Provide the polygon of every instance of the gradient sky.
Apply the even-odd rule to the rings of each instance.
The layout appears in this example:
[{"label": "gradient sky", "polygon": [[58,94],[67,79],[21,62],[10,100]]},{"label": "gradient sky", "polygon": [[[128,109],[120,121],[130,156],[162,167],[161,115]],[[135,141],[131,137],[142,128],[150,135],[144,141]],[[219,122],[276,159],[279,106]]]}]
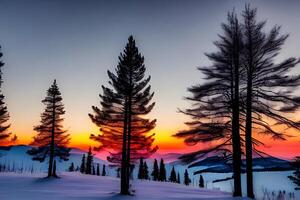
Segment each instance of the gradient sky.
[{"label": "gradient sky", "polygon": [[[91,122],[87,115],[91,110],[91,105],[99,105],[100,85],[107,84],[108,78],[106,73],[107,69],[113,70],[117,63],[117,57],[122,50],[130,33],[135,37],[137,44],[145,58],[147,74],[152,76],[151,84],[155,95],[156,106],[150,116],[157,119],[156,142],[160,147],[161,152],[169,152],[190,151],[191,147],[187,148],[181,141],[171,137],[176,131],[185,127],[183,122],[189,119],[177,112],[177,108],[185,108],[190,104],[182,99],[188,95],[186,88],[196,83],[201,83],[201,75],[195,67],[209,64],[208,59],[204,56],[204,52],[210,52],[215,49],[212,43],[220,32],[220,24],[225,21],[227,12],[235,8],[239,13],[248,1],[234,0],[221,1],[217,0],[197,1],[99,1],[85,0],[79,1],[47,0],[0,0],[0,43],[4,54],[3,60],[6,64],[3,70],[4,74],[4,81],[3,90],[11,117],[11,131],[19,136],[19,143],[29,143],[34,133],[32,129],[34,125],[38,124],[43,107],[41,102],[54,78],[56,78],[64,98],[64,102],[66,110],[65,125],[72,137],[71,145],[84,148],[94,143],[88,139],[90,133],[98,133],[97,128]],[[276,24],[282,25],[282,33],[291,33],[278,60],[291,56],[299,57],[300,35],[300,28],[299,24],[300,14],[300,1],[295,1],[263,0],[265,1],[251,1],[252,6],[258,7],[258,19],[266,19],[268,28]],[[268,145],[266,149],[270,154],[286,157],[291,157],[300,154],[300,138],[296,137],[289,141],[283,142],[276,142],[265,139]]]}]

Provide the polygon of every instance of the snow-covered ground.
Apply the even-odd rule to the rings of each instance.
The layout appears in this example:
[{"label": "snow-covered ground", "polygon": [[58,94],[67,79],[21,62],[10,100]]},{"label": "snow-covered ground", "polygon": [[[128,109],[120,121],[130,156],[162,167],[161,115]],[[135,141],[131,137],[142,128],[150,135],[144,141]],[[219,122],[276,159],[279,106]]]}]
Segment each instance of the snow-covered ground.
[{"label": "snow-covered ground", "polygon": [[[120,181],[116,178],[112,177],[108,177],[85,175],[74,172],[64,172],[59,179],[50,179],[40,178],[46,174],[24,175],[12,173],[0,173],[0,199],[7,200],[197,200],[233,200],[230,193],[223,192],[216,190],[201,189],[196,187],[190,187],[179,184],[163,182],[145,181],[136,180],[132,182],[132,186],[135,191],[133,196],[122,196],[118,194]],[[245,199],[243,198],[234,198],[237,199]]]},{"label": "snow-covered ground", "polygon": [[[17,169],[23,168],[23,172],[19,175],[22,179],[31,179],[28,177],[26,178],[26,174],[28,176],[44,177],[43,173],[46,173],[48,165],[47,161],[41,163],[36,161],[32,161],[31,157],[25,152],[31,147],[25,146],[15,146],[8,151],[4,150],[0,150],[0,164],[8,166]],[[277,195],[279,191],[285,191],[286,194],[293,193],[295,194],[295,199],[300,199],[300,191],[295,191],[294,189],[295,185],[286,177],[292,174],[292,171],[282,171],[278,172],[254,172],[254,191],[258,200],[263,199],[264,192],[275,192]],[[214,180],[226,178],[231,176],[231,173],[203,173],[205,184],[207,189],[219,190],[231,193],[233,190],[233,182],[232,180],[215,183],[213,183]],[[69,162],[57,162],[58,174],[66,171],[72,162],[74,162],[75,166],[79,166],[81,162],[82,154],[87,153],[77,149],[72,149]],[[176,172],[179,172],[181,181],[182,181],[184,172],[187,166],[174,161],[171,154],[170,163],[166,163],[167,177],[169,177],[171,169],[174,165]],[[192,182],[191,187],[195,187],[198,192],[199,175],[193,175],[193,172],[205,168],[205,167],[198,166],[193,168],[189,168],[188,171]],[[107,167],[107,176],[116,177],[116,168],[111,167]],[[94,162],[95,164],[99,163],[102,170],[103,164],[108,165],[108,162],[95,157]],[[246,194],[246,178],[244,173],[242,176],[243,193]],[[0,173],[0,193],[3,189],[2,178],[4,178],[6,173]],[[151,172],[153,167],[153,159],[148,159],[147,162],[149,168],[149,172]],[[6,177],[13,186],[14,181],[17,183],[19,179],[11,177]],[[133,178],[136,179],[138,170],[138,166],[137,165],[133,173]],[[110,191],[117,191],[118,181],[113,180],[116,185],[115,190]],[[98,181],[99,177],[94,177],[90,179],[97,179]],[[156,191],[160,191],[161,187],[158,187]],[[79,177],[85,179],[85,175]],[[31,172],[32,168],[34,169],[32,175]],[[78,174],[74,178],[78,178],[79,174]],[[67,174],[66,174],[68,181],[69,179]],[[150,193],[154,193],[153,191],[149,191]],[[138,188],[139,184],[135,187]],[[4,198],[0,198],[1,199],[7,200]],[[165,155],[159,155],[163,157]],[[61,180],[57,180],[58,183]],[[152,185],[152,182],[148,183]],[[176,187],[181,185],[176,185]]]}]

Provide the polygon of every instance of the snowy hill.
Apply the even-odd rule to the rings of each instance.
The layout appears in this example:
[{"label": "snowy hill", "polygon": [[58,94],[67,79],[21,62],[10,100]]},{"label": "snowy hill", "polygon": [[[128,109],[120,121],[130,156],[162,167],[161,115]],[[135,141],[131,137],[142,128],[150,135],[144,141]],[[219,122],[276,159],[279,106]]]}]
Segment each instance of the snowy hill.
[{"label": "snowy hill", "polygon": [[[291,166],[289,161],[288,161],[273,157],[267,157],[265,158],[254,158],[253,161],[253,171],[286,171],[293,170],[293,167]],[[221,158],[217,156],[212,156],[206,158],[202,160],[189,165],[189,168],[205,167],[205,168],[198,171],[198,173],[210,172],[215,173],[227,173],[232,172],[232,168],[228,165],[225,163],[224,159]],[[246,170],[246,162],[247,161],[243,160],[242,171],[245,172]]]},{"label": "snowy hill", "polygon": [[62,174],[60,179],[45,179],[37,177],[6,173],[0,173],[0,184],[1,186],[0,199],[11,200],[39,200],[43,199],[52,200],[94,200],[98,199],[107,200],[194,200],[198,199],[209,200],[233,200],[230,193],[223,192],[215,190],[208,190],[195,187],[188,187],[180,184],[161,182],[133,180],[132,186],[135,191],[133,196],[122,196],[118,194],[119,190],[119,179],[110,177],[102,177],[87,175],[76,173],[67,172]]},{"label": "snowy hill", "polygon": [[[1,147],[0,150],[0,164],[5,165],[11,168],[19,169],[22,168],[26,171],[30,171],[33,169],[34,172],[43,172],[47,171],[48,167],[48,165],[47,160],[42,163],[38,161],[33,161],[31,156],[26,153],[31,147],[30,146],[22,145],[17,145],[19,146],[5,147]],[[87,153],[79,149],[73,148],[72,148],[70,153],[69,160],[67,161],[59,161],[58,159],[57,166],[57,170],[61,172],[66,171],[71,164],[73,162],[75,166],[80,166],[82,157],[82,155]],[[99,163],[102,168],[102,164],[108,165],[108,162],[95,157],[94,160],[95,164]],[[112,169],[108,171],[114,174],[111,175],[116,175],[115,169]]]},{"label": "snowy hill", "polygon": [[[189,168],[187,167],[189,166],[173,160],[181,154],[170,154],[162,155],[156,154],[158,159],[163,158],[167,160],[166,164],[167,178],[169,178],[171,169],[174,165],[176,172],[180,173],[180,179],[183,180],[183,175],[186,168],[188,170],[191,181],[191,187],[198,187],[199,178],[198,174],[194,175],[195,172],[202,170],[206,170],[206,172],[202,171],[205,182],[205,187],[209,189],[215,189],[228,192],[232,192],[233,188],[233,183],[232,179],[230,180],[219,182],[214,181],[230,177],[233,176],[229,169],[220,169],[226,165],[221,159],[211,156],[201,161],[196,163],[193,167]],[[275,171],[270,169],[275,169],[276,165],[288,169],[288,161],[287,161],[274,158],[258,159],[254,159],[254,167],[256,171],[254,174],[254,189],[257,197],[262,197],[265,190],[277,192],[280,190],[284,190],[287,192],[295,192],[296,197],[300,200],[300,191],[294,191],[294,184],[286,177],[292,174],[293,171],[289,171],[277,169]],[[36,161],[32,161],[31,157],[25,152],[31,147],[27,146],[14,146],[10,148],[0,148],[0,164],[8,166],[17,169],[23,167],[23,173],[21,176],[27,175],[32,176],[43,177],[45,172],[47,171],[47,160],[43,163]],[[79,166],[81,162],[82,154],[87,153],[78,149],[72,149],[69,161],[57,163],[58,173],[60,175],[65,172],[73,161],[75,166]],[[111,167],[107,167],[107,176],[116,177],[116,168]],[[100,163],[101,169],[103,164],[109,166],[108,162],[94,157],[94,163]],[[153,166],[153,158],[151,158],[146,160],[149,168],[149,173],[151,173]],[[245,174],[242,174],[243,192],[246,192],[246,181]],[[138,167],[137,164],[133,172],[133,178],[136,179],[138,172]],[[0,173],[0,181],[2,178],[4,173]],[[31,169],[34,169],[34,173],[31,173]],[[267,172],[263,172],[266,168]],[[80,176],[79,172],[76,176]],[[95,177],[97,181],[99,177]],[[213,171],[214,168],[217,171]]]}]

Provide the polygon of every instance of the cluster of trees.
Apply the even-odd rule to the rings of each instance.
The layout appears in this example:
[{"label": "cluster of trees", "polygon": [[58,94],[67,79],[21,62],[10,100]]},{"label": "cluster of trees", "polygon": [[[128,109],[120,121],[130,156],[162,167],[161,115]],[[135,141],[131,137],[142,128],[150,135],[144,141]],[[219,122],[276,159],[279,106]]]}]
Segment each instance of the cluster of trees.
[{"label": "cluster of trees", "polygon": [[264,29],[266,22],[256,20],[257,10],[246,5],[240,19],[234,11],[228,13],[227,22],[222,24],[223,33],[219,34],[219,39],[214,43],[217,48],[216,52],[205,54],[211,61],[213,65],[197,68],[204,74],[206,82],[187,88],[192,95],[186,99],[193,102],[193,107],[180,111],[191,117],[192,121],[186,123],[190,129],[179,131],[175,136],[179,138],[184,138],[186,143],[190,145],[207,142],[211,143],[211,147],[181,156],[182,160],[190,163],[201,158],[209,152],[214,152],[224,158],[233,169],[234,189],[234,196],[242,196],[241,179],[241,159],[244,154],[246,158],[247,188],[247,194],[248,198],[254,198],[253,187],[252,160],[253,152],[262,156],[266,155],[256,147],[264,144],[259,139],[256,134],[265,134],[274,139],[285,140],[289,128],[300,130],[300,123],[292,118],[291,114],[298,110],[300,105],[300,97],[296,96],[294,92],[300,84],[300,75],[290,73],[300,61],[292,56],[276,64],[275,60],[288,36],[280,34],[280,26],[275,26],[268,31]]},{"label": "cluster of trees", "polygon": [[164,162],[164,160],[162,159],[160,160],[160,164],[158,167],[158,163],[156,158],[154,161],[153,168],[153,170],[151,174],[151,177],[152,175],[154,181],[164,181],[168,180],[166,178],[166,168]]},{"label": "cluster of trees", "polygon": [[6,163],[4,164],[0,163],[0,172],[12,172],[21,173],[21,174],[25,172],[34,173],[34,169],[33,164],[31,167],[27,167],[23,166],[23,163],[22,166],[16,167],[15,163],[11,164],[10,163]]},{"label": "cluster of trees", "polygon": [[151,177],[149,177],[148,168],[146,161],[143,161],[143,158],[140,158],[140,161],[138,175],[138,179],[143,179],[147,180]]},{"label": "cluster of trees", "polygon": [[[97,163],[96,168],[93,160],[93,156],[92,151],[90,146],[87,156],[84,154],[83,153],[81,164],[79,168],[78,166],[79,171],[84,174],[94,175],[101,176],[106,176],[106,165],[103,165],[102,170],[102,172],[100,172],[100,165],[101,164]],[[74,171],[74,164],[72,163],[70,167],[73,170],[68,170],[70,171]]]},{"label": "cluster of trees", "polygon": [[[154,181],[158,181],[165,182],[167,181],[175,183],[181,183],[180,176],[179,172],[176,173],[174,165],[173,167],[172,167],[169,178],[167,179],[166,169],[163,158],[160,160],[160,164],[158,167],[158,163],[156,158],[155,160],[154,158],[153,169],[151,173],[152,179]],[[143,158],[140,158],[140,161],[138,175],[138,179],[150,180],[150,178],[148,168],[146,161],[143,160]],[[190,185],[191,181],[187,168],[184,173],[184,177],[183,184],[188,185],[186,186]],[[204,180],[201,174],[200,176],[199,183],[199,187],[204,187]]]}]

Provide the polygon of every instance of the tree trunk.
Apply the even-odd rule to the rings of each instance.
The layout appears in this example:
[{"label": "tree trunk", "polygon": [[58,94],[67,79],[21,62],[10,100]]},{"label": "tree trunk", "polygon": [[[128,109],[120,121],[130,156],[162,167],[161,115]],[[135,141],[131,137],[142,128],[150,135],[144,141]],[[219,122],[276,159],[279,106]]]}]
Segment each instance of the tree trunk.
[{"label": "tree trunk", "polygon": [[246,136],[245,140],[246,144],[246,164],[247,182],[247,196],[250,198],[254,199],[253,187],[253,183],[252,160],[252,81],[251,77],[248,76],[247,93],[247,99],[246,104],[247,102],[246,125]]},{"label": "tree trunk", "polygon": [[[253,169],[252,156],[252,99],[253,93],[252,95],[253,90],[252,87],[253,75],[253,71],[254,65],[253,67],[252,37],[250,30],[248,29],[248,39],[249,47],[248,45],[249,55],[249,60],[247,72],[247,87],[246,108],[246,131],[245,135],[246,151],[246,164],[247,184],[247,197],[254,199],[253,184],[253,174],[252,167]],[[250,27],[250,24],[248,24],[248,27]]]},{"label": "tree trunk", "polygon": [[52,123],[51,138],[50,151],[49,162],[48,173],[48,177],[54,176],[53,175],[53,168],[54,152],[54,146],[55,130],[55,94],[53,97],[53,103],[52,107],[53,105],[52,114]]},{"label": "tree trunk", "polygon": [[242,196],[241,181],[241,150],[240,137],[239,116],[240,108],[239,103],[239,64],[240,66],[239,59],[239,46],[238,25],[236,20],[236,29],[234,45],[234,52],[233,56],[234,66],[234,94],[232,114],[233,119],[232,120],[232,131],[233,153],[233,164],[234,186],[234,191],[233,196]]},{"label": "tree trunk", "polygon": [[130,183],[131,167],[130,159],[131,135],[131,130],[132,112],[132,70],[130,70],[130,75],[129,73],[130,78],[129,82],[130,86],[130,89],[128,97],[128,116],[127,135],[127,156],[126,160],[127,164],[126,166],[127,174],[127,185],[129,190]]},{"label": "tree trunk", "polygon": [[126,172],[127,160],[126,162],[127,154],[127,120],[128,112],[127,99],[125,99],[124,114],[123,137],[122,152],[121,169],[121,189],[120,193],[124,195],[130,194],[129,193],[129,188],[127,184],[127,177]]}]

